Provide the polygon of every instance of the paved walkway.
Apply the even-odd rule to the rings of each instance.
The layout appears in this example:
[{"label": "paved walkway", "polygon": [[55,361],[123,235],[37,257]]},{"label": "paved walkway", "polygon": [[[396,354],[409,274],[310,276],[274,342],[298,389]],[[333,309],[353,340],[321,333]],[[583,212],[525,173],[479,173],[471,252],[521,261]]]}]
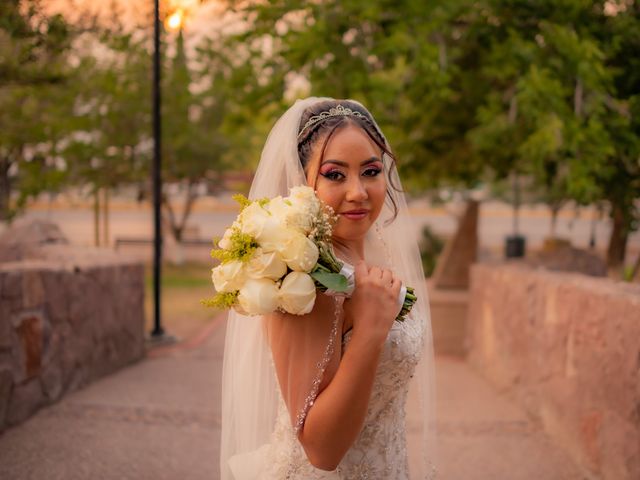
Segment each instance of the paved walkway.
[{"label": "paved walkway", "polygon": [[[224,332],[223,322],[216,321],[198,337],[177,346],[153,350],[146,359],[66,396],[57,404],[42,410],[24,424],[8,430],[0,438],[0,479],[7,480],[147,480],[216,480],[218,476],[218,438],[220,426],[219,386]],[[522,411],[497,393],[462,361],[454,358],[439,357],[436,364],[441,460],[441,480],[584,480],[564,454],[558,449],[533,425]]]}]

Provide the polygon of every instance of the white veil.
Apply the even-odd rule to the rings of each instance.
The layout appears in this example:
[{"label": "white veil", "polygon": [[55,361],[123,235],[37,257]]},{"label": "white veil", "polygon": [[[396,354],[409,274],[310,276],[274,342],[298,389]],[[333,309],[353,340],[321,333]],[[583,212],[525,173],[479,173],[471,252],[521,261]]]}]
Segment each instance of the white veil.
[{"label": "white veil", "polygon": [[[431,325],[425,281],[417,242],[403,193],[389,188],[399,212],[396,219],[385,227],[384,223],[393,215],[392,205],[386,201],[377,222],[379,228],[371,228],[365,240],[365,259],[367,263],[391,268],[408,285],[414,287],[418,299],[406,321],[419,321],[423,332],[423,353],[413,378],[407,410],[407,436],[412,479],[434,479],[436,459],[435,412],[435,376]],[[230,458],[257,450],[269,442],[275,423],[279,398],[279,386],[262,322],[259,317],[248,317],[231,310],[228,316],[224,353],[222,381],[222,422],[220,464],[222,480],[234,480],[228,464]],[[306,184],[306,176],[298,158],[297,136],[301,115],[308,106],[330,98],[313,97],[296,101],[274,125],[265,144],[249,195],[250,199],[287,195],[291,187]],[[317,394],[313,379],[324,372],[323,355],[331,337],[331,322],[318,336],[318,331],[307,333],[315,339],[308,351],[308,370],[312,373],[303,387],[311,396]],[[390,174],[393,184],[401,188],[401,183],[394,165]],[[308,344],[298,342],[300,348],[305,348]],[[392,163],[385,159],[385,169]]]}]

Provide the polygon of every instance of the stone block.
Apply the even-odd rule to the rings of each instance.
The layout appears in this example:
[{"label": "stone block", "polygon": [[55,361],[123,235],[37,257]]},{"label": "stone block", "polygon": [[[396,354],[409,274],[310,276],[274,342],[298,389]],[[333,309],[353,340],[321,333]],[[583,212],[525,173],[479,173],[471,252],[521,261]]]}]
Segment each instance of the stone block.
[{"label": "stone block", "polygon": [[38,410],[46,402],[43,394],[39,378],[33,378],[25,383],[14,385],[13,391],[10,400],[5,423],[9,426],[20,423],[25,420]]},{"label": "stone block", "polygon": [[69,320],[69,309],[70,299],[69,295],[70,287],[70,280],[73,275],[72,271],[51,269],[43,271],[42,280],[45,293],[45,311],[50,322],[54,325],[61,324]]},{"label": "stone block", "polygon": [[41,220],[19,219],[9,228],[4,231],[0,236],[0,263],[23,260],[29,257],[32,251],[43,245],[50,244],[69,244],[61,230],[55,223],[45,220]]},{"label": "stone block", "polygon": [[51,362],[43,370],[41,377],[42,389],[48,401],[53,402],[59,399],[63,391],[63,380],[62,373],[60,366],[57,362]]},{"label": "stone block", "polygon": [[428,285],[430,307],[434,349],[437,354],[464,356],[466,349],[466,332],[467,312],[469,300],[469,293],[465,290],[441,289]]},{"label": "stone block", "polygon": [[0,270],[1,274],[2,284],[0,290],[0,297],[5,301],[9,299],[19,299],[22,295],[22,272],[11,269],[4,271]]},{"label": "stone block", "polygon": [[12,345],[11,333],[12,329],[11,322],[11,314],[9,302],[6,302],[0,299],[0,350],[6,349],[10,349]]},{"label": "stone block", "polygon": [[5,425],[5,420],[7,415],[9,400],[11,397],[11,392],[13,385],[13,376],[10,367],[6,366],[0,366],[0,432],[2,431]]},{"label": "stone block", "polygon": [[89,278],[84,272],[80,271],[74,274],[69,283],[68,296],[70,300],[69,305],[69,323],[75,327],[83,323],[86,319],[91,317],[92,311],[101,303],[100,298],[97,292]]},{"label": "stone block", "polygon": [[38,376],[41,370],[42,362],[44,322],[41,315],[35,312],[33,313],[28,313],[15,317],[14,324],[14,333],[17,340],[15,347],[14,354],[17,358],[19,368],[15,379],[16,383]]},{"label": "stone block", "polygon": [[45,292],[40,271],[28,270],[23,272],[22,279],[22,292],[23,298],[22,307],[25,309],[34,309],[43,307],[45,300]]}]

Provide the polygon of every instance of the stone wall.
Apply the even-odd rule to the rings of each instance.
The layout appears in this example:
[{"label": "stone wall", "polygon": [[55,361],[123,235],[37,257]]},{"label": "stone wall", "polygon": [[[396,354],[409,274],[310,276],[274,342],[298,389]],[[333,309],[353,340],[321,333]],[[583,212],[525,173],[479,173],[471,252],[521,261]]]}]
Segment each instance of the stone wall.
[{"label": "stone wall", "polygon": [[574,274],[548,272],[513,264],[509,265],[476,265],[472,268],[468,326],[468,360],[500,389],[515,397],[541,424],[547,433],[571,454],[574,460],[595,478],[622,480],[640,479],[640,286],[621,283]]},{"label": "stone wall", "polygon": [[41,407],[56,401],[64,394],[143,357],[144,353],[144,275],[142,263],[117,256],[113,252],[74,247],[67,244],[54,244],[32,249],[17,261],[0,261],[0,430],[22,422]]},{"label": "stone wall", "polygon": [[464,357],[466,352],[466,330],[469,295],[468,290],[456,289],[446,289],[436,288],[433,283],[427,281],[434,346],[435,353],[439,355],[450,355]]}]

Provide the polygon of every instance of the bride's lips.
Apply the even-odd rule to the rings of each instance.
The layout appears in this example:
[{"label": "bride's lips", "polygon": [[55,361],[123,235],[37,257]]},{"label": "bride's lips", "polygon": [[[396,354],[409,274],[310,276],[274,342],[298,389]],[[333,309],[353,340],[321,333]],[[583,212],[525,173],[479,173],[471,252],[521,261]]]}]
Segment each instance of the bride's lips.
[{"label": "bride's lips", "polygon": [[345,211],[347,212],[342,212],[341,215],[349,219],[354,220],[359,220],[364,218],[368,215],[369,211],[370,210],[362,209],[355,209],[357,210]]}]

